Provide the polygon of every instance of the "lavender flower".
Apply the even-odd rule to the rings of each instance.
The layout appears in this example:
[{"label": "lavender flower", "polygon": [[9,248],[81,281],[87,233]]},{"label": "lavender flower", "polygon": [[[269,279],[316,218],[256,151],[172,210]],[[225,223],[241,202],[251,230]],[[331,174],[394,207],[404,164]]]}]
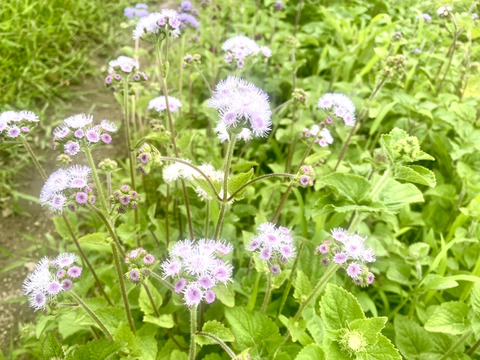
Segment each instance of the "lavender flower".
[{"label": "lavender flower", "polygon": [[31,126],[39,121],[39,120],[36,114],[30,111],[22,111],[18,112],[12,111],[7,111],[0,114],[0,137],[4,133],[7,137],[12,138],[16,138],[21,135],[22,132],[27,133],[31,131]]},{"label": "lavender flower", "polygon": [[[165,96],[161,96],[151,100],[148,105],[148,109],[150,110],[154,110],[158,112],[162,112],[166,110],[166,100]],[[176,112],[182,107],[182,103],[176,98],[174,97],[168,96],[168,100],[169,106],[171,112]]]},{"label": "lavender flower", "polygon": [[200,24],[196,18],[192,15],[187,13],[181,13],[178,15],[178,19],[181,21],[182,27],[183,28],[187,28],[185,27],[190,26],[196,29],[197,28],[198,28]]},{"label": "lavender flower", "polygon": [[342,94],[334,93],[327,93],[320,98],[318,104],[318,108],[327,111],[329,115],[342,119],[347,126],[354,126],[356,120],[355,117],[355,107],[352,101],[346,96]]},{"label": "lavender flower", "polygon": [[326,240],[316,249],[316,253],[320,253],[322,257],[322,264],[325,263],[327,267],[332,261],[344,268],[355,284],[363,286],[367,286],[373,282],[375,276],[369,270],[367,264],[375,261],[375,254],[373,250],[365,246],[366,239],[357,234],[349,233],[344,228],[336,228],[331,231],[331,236],[332,240]]},{"label": "lavender flower", "polygon": [[34,270],[25,280],[22,287],[25,295],[29,295],[29,304],[35,311],[40,310],[47,310],[48,303],[55,299],[56,296],[62,292],[70,290],[73,284],[72,280],[66,279],[60,283],[59,278],[64,276],[65,272],[72,278],[78,278],[81,274],[82,268],[78,266],[71,266],[76,260],[75,254],[61,253],[53,261],[46,257],[42,258],[35,266]]},{"label": "lavender flower", "polygon": [[133,39],[135,40],[144,37],[154,37],[168,33],[174,37],[178,37],[180,34],[180,26],[181,22],[178,18],[178,12],[170,9],[163,9],[160,13],[156,12],[152,13],[145,17],[140,18],[133,32]]},{"label": "lavender flower", "polygon": [[131,19],[135,16],[139,18],[143,17],[148,16],[149,12],[145,9],[148,9],[148,5],[141,3],[135,4],[135,8],[128,7],[124,9],[124,15],[129,18]]},{"label": "lavender flower", "polygon": [[225,41],[222,46],[222,50],[225,51],[225,58],[228,63],[233,60],[237,60],[237,66],[242,68],[244,62],[247,57],[261,53],[267,58],[271,56],[271,50],[267,47],[263,46],[261,47],[253,40],[243,35],[239,35],[229,39]]},{"label": "lavender flower", "polygon": [[118,58],[109,62],[109,66],[108,73],[111,74],[118,72],[131,73],[139,70],[139,65],[138,61],[137,61],[132,58],[124,56],[119,56]]},{"label": "lavender flower", "polygon": [[277,265],[283,265],[296,256],[296,249],[293,243],[293,239],[288,228],[282,226],[278,228],[273,224],[267,222],[258,226],[259,234],[253,237],[246,249],[258,254],[259,259],[269,264],[270,270],[274,275],[278,274],[281,268]]},{"label": "lavender flower", "polygon": [[451,6],[447,4],[445,5],[440,7],[437,11],[437,15],[440,17],[447,17],[454,12]]},{"label": "lavender flower", "polygon": [[235,132],[240,140],[250,140],[254,136],[261,137],[265,137],[271,129],[271,113],[268,95],[261,89],[243,79],[234,76],[230,76],[226,79],[218,83],[212,96],[209,101],[209,105],[215,108],[219,113],[220,119],[215,130],[218,134],[219,139],[222,141],[230,141],[230,133]]},{"label": "lavender flower", "polygon": [[429,22],[433,19],[432,18],[428,13],[424,13],[423,15],[422,13],[422,16],[424,20],[424,21],[428,23]]},{"label": "lavender flower", "polygon": [[232,276],[233,267],[219,258],[220,257],[228,254],[234,247],[225,241],[216,241],[208,239],[201,239],[197,241],[184,240],[178,242],[173,246],[168,258],[161,265],[164,278],[172,278],[176,280],[175,285],[175,292],[179,293],[182,292],[184,301],[187,306],[197,306],[204,298],[209,304],[215,300],[215,293],[213,289],[217,284],[222,283],[226,285],[233,281]]},{"label": "lavender flower", "polygon": [[67,206],[69,202],[74,200],[79,204],[85,204],[92,195],[87,195],[88,191],[87,181],[91,171],[89,167],[76,165],[65,169],[59,169],[50,175],[43,187],[40,196],[40,204],[49,206],[51,210],[61,212],[65,206]]}]

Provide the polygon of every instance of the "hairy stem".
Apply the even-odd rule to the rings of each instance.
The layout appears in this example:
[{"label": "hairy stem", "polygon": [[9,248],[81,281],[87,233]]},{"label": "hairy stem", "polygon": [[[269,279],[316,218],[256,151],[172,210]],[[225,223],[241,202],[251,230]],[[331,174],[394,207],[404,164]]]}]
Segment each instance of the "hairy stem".
[{"label": "hairy stem", "polygon": [[159,311],[158,313],[158,308],[156,304],[149,288],[149,287],[146,282],[143,282],[142,284],[146,292],[152,307],[154,311],[156,316],[159,317],[160,315]]},{"label": "hairy stem", "polygon": [[154,272],[147,269],[145,269],[142,271],[145,276],[152,276],[164,285],[168,287],[170,290],[175,291],[175,290],[174,286],[169,283],[160,276]]},{"label": "hairy stem", "polygon": [[228,197],[227,201],[231,201],[237,194],[250,185],[258,181],[266,178],[277,177],[284,177],[295,178],[296,176],[297,175],[282,173],[274,173],[272,174],[268,174],[257,177],[256,178],[251,180],[243,185],[239,188],[232,194]]},{"label": "hairy stem", "polygon": [[219,344],[227,353],[231,358],[232,359],[237,359],[237,356],[229,346],[227,345],[220,339],[214,335],[209,333],[201,332],[196,332],[197,337],[198,336],[202,336],[210,338]]},{"label": "hairy stem", "polygon": [[193,305],[190,309],[190,331],[191,335],[190,339],[189,358],[189,360],[195,360],[196,352],[196,348],[195,337],[197,325],[197,307]]},{"label": "hairy stem", "polygon": [[265,313],[271,296],[272,288],[272,275],[270,271],[268,271],[267,279],[267,283],[266,290],[264,298],[262,305],[261,312],[263,314]]},{"label": "hairy stem", "polygon": [[83,144],[84,152],[86,156],[89,166],[91,170],[94,181],[102,207],[102,208],[107,215],[109,213],[109,209],[105,198],[103,188],[101,184],[95,164],[90,150],[87,143],[85,139],[82,140]]}]

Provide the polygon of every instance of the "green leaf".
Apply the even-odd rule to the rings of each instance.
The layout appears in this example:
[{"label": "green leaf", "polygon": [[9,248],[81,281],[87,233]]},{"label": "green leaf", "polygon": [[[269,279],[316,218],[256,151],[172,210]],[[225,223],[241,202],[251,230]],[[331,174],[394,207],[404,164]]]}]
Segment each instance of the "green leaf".
[{"label": "green leaf", "polygon": [[93,233],[81,237],[77,240],[81,243],[89,243],[97,245],[110,246],[111,240],[112,242],[111,238],[109,238],[107,233]]},{"label": "green leaf", "polygon": [[307,276],[300,270],[298,272],[297,270],[297,275],[295,283],[294,298],[302,302],[310,295],[312,288],[311,290],[311,285],[309,280]]},{"label": "green leaf", "polygon": [[389,179],[378,195],[378,200],[385,205],[387,209],[393,212],[396,212],[405,205],[411,203],[419,202],[423,202],[424,200],[422,193],[417,187],[412,184],[402,184],[392,179]]},{"label": "green leaf", "polygon": [[302,349],[295,358],[295,360],[323,360],[324,358],[324,354],[322,349],[319,345],[315,344],[310,344]]},{"label": "green leaf", "polygon": [[357,319],[350,322],[348,326],[351,330],[357,330],[361,333],[368,343],[372,345],[376,344],[377,340],[377,336],[385,326],[388,319],[387,317],[372,317],[374,318],[361,319]]},{"label": "green leaf", "polygon": [[235,293],[232,287],[228,287],[224,284],[218,284],[215,288],[215,292],[216,296],[225,306],[230,307],[234,307],[235,305]]},{"label": "green leaf", "polygon": [[410,165],[408,166],[398,166],[395,171],[395,178],[402,180],[420,184],[432,187],[436,187],[436,181],[435,174],[430,170],[422,166],[414,165]]},{"label": "green leaf", "polygon": [[39,339],[42,334],[44,330],[51,321],[55,320],[55,317],[56,316],[40,314],[37,319],[36,328],[35,333],[36,331],[36,337]]},{"label": "green leaf", "polygon": [[373,346],[367,348],[367,353],[357,357],[357,359],[368,360],[400,360],[402,359],[397,349],[393,345],[388,338],[381,334],[378,334],[378,339],[377,343]]},{"label": "green leaf", "polygon": [[462,334],[470,328],[467,324],[468,306],[459,301],[452,301],[444,303],[437,307],[428,320],[425,325],[425,329],[432,332],[440,332],[455,335]]},{"label": "green leaf", "polygon": [[150,315],[145,315],[144,318],[144,322],[150,323],[156,325],[161,328],[172,328],[174,327],[174,323],[172,314],[163,314],[159,317]]},{"label": "green leaf", "polygon": [[[144,286],[141,286],[139,298],[139,304],[140,308],[145,315],[150,315],[155,314],[155,310],[152,305],[150,299]],[[154,286],[152,286],[146,279],[146,284],[149,289],[154,302],[158,309],[162,305],[163,301],[161,296]]]},{"label": "green leaf", "polygon": [[119,350],[126,346],[124,344],[116,343],[112,343],[108,341],[104,340],[94,340],[89,343],[85,345],[82,345],[76,349],[73,356],[72,360],[84,360],[91,359],[100,360],[104,360],[108,358]]},{"label": "green leaf", "polygon": [[[232,194],[249,181],[251,180],[254,173],[254,169],[252,167],[249,171],[245,173],[241,173],[229,179],[228,184],[228,194]],[[244,188],[243,190],[238,193],[235,197],[235,199],[242,199],[247,188]]]},{"label": "green leaf", "polygon": [[64,239],[71,239],[71,236],[67,226],[63,218],[64,217],[57,217],[57,216],[53,218],[53,223],[54,221],[55,228],[59,235]]},{"label": "green leaf", "polygon": [[356,358],[352,357],[351,357],[341,350],[339,344],[336,342],[331,342],[328,347],[325,356],[326,354],[326,360],[352,360]]},{"label": "green leaf", "polygon": [[326,329],[337,330],[347,327],[348,323],[356,319],[366,319],[360,305],[354,296],[342,288],[332,284],[328,284],[325,293],[320,301],[320,309],[323,322]]},{"label": "green leaf", "polygon": [[480,316],[480,284],[478,283],[476,283],[473,287],[471,293],[471,304],[473,311],[477,314],[475,315]]},{"label": "green leaf", "polygon": [[327,157],[331,152],[332,151],[322,149],[320,150],[318,150],[314,153],[310,155],[306,158],[304,162],[306,165],[310,165],[318,163],[321,160]]},{"label": "green leaf", "polygon": [[396,105],[395,101],[388,103],[384,105],[381,111],[379,112],[370,128],[369,134],[371,135],[375,133],[380,125],[384,118],[392,108]]},{"label": "green leaf", "polygon": [[431,351],[433,347],[433,342],[429,333],[416,322],[402,315],[396,315],[394,320],[395,338],[395,343],[405,358],[409,359]]},{"label": "green leaf", "polygon": [[[235,340],[235,339],[230,329],[226,328],[223,324],[215,320],[211,320],[213,321],[208,321],[204,324],[202,328],[202,332],[211,334],[218,338],[224,342],[231,342]],[[195,341],[201,345],[218,344],[216,341],[208,337],[199,335],[195,337]]]},{"label": "green leaf", "polygon": [[329,175],[322,177],[316,180],[316,182],[335,189],[337,193],[345,197],[355,203],[359,203],[363,199],[369,195],[371,188],[371,184],[364,178],[360,176],[351,174],[341,173],[334,173]]},{"label": "green leaf", "polygon": [[302,318],[299,322],[295,322],[293,317],[289,318],[283,315],[279,315],[279,319],[285,327],[286,326],[291,336],[293,342],[299,341],[303,347],[313,342],[313,340],[306,332],[306,322]]},{"label": "green leaf", "polygon": [[119,343],[124,343],[128,344],[126,345],[129,350],[133,350],[136,348],[136,344],[137,344],[135,335],[132,332],[129,327],[126,323],[122,322],[118,327],[117,331],[115,332],[114,337],[115,341]]},{"label": "green leaf", "polygon": [[267,339],[279,334],[278,328],[266,315],[241,307],[225,308],[225,315],[228,323],[235,337],[238,346],[242,349],[250,347],[256,347]]},{"label": "green leaf", "polygon": [[44,359],[58,358],[62,359],[64,357],[64,353],[61,344],[57,338],[54,332],[48,332],[43,342],[42,347],[42,352]]}]

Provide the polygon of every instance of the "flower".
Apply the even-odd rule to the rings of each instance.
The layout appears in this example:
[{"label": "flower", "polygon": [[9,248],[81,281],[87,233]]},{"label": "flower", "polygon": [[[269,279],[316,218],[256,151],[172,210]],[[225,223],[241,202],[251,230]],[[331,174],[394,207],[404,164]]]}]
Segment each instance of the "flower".
[{"label": "flower", "polygon": [[[35,310],[47,310],[47,304],[54,299],[57,295],[63,291],[67,291],[71,289],[73,284],[72,280],[66,279],[60,283],[58,279],[64,276],[65,273],[64,268],[73,264],[76,259],[76,255],[68,253],[60,253],[55,259],[51,260],[47,257],[42,258],[35,266],[34,270],[28,276],[25,280],[22,287],[25,295],[29,296],[29,305]],[[71,278],[78,278],[81,274],[81,267],[73,266],[66,270]],[[74,274],[73,277],[70,273]]]},{"label": "flower", "polygon": [[222,50],[226,52],[225,59],[227,63],[232,62],[232,60],[237,60],[237,66],[241,68],[243,65],[244,61],[247,57],[261,53],[267,58],[271,56],[271,51],[268,47],[264,46],[260,47],[255,41],[243,35],[239,35],[226,40],[222,46]]},{"label": "flower", "polygon": [[110,61],[108,65],[109,65],[108,73],[111,74],[118,72],[130,73],[139,70],[139,65],[138,61],[137,61],[132,58],[125,56],[120,56],[116,59]]},{"label": "flower", "polygon": [[196,241],[186,240],[180,241],[173,245],[168,257],[160,266],[162,270],[164,279],[169,278],[177,279],[173,289],[177,293],[183,293],[183,297],[184,301],[187,306],[197,306],[204,298],[207,303],[215,301],[215,293],[213,289],[218,283],[222,283],[226,285],[233,280],[232,275],[233,267],[219,258],[232,251],[233,246],[224,240],[217,241],[208,239],[201,239]]},{"label": "flower", "polygon": [[139,39],[146,36],[149,37],[153,37],[162,34],[168,33],[174,37],[178,37],[180,34],[180,21],[178,18],[178,12],[174,10],[168,9],[163,9],[160,13],[156,12],[152,13],[147,16],[140,18],[133,32],[133,40]]},{"label": "flower", "polygon": [[433,19],[432,18],[428,13],[424,13],[422,14],[422,18],[423,18],[425,22],[429,22]]},{"label": "flower", "polygon": [[440,17],[447,17],[454,12],[451,6],[447,4],[445,5],[440,7],[437,11],[437,15]]},{"label": "flower", "polygon": [[365,246],[366,238],[361,237],[359,234],[351,233],[342,228],[331,229],[331,236],[332,240],[326,240],[321,245],[316,248],[315,252],[320,253],[322,257],[321,261],[323,265],[328,266],[332,261],[345,269],[348,274],[356,285],[366,286],[372,283],[374,279],[374,275],[369,270],[366,264],[376,261],[374,250]]},{"label": "flower", "polygon": [[[166,104],[167,100],[164,95],[151,100],[148,105],[148,109],[150,110],[154,110],[158,112],[161,112],[166,110],[167,106]],[[168,102],[169,108],[171,112],[176,112],[182,107],[182,103],[176,98],[174,97],[168,96]]]},{"label": "flower", "polygon": [[12,138],[16,138],[22,133],[20,132],[26,133],[30,132],[30,127],[33,123],[40,122],[36,114],[30,111],[22,111],[18,112],[12,111],[6,111],[0,114],[0,136],[4,132],[7,137]]},{"label": "flower", "polygon": [[352,101],[346,96],[342,94],[334,93],[327,93],[320,98],[318,102],[318,108],[327,111],[331,115],[338,118],[342,119],[347,126],[353,126],[355,123],[355,107]]},{"label": "flower", "polygon": [[293,243],[293,239],[288,228],[281,226],[278,229],[273,223],[264,223],[258,226],[259,234],[256,236],[252,237],[247,247],[247,250],[258,253],[258,257],[265,262],[272,264],[270,267],[270,271],[275,275],[280,272],[280,267],[276,266],[279,264],[284,264],[296,256],[296,249]]},{"label": "flower", "polygon": [[245,141],[250,139],[254,136],[265,137],[271,129],[271,113],[268,95],[262,90],[245,80],[234,76],[230,76],[226,79],[218,83],[212,96],[209,101],[209,106],[214,107],[219,113],[220,119],[217,124],[216,132],[217,132],[221,141],[226,141],[230,139],[230,133],[234,131]]}]

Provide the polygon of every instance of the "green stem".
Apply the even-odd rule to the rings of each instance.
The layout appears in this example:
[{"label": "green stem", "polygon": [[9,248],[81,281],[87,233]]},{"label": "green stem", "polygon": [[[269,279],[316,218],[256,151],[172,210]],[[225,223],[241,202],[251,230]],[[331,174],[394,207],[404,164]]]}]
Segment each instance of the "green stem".
[{"label": "green stem", "polygon": [[135,334],[135,329],[128,298],[128,295],[126,291],[123,273],[121,265],[116,246],[114,243],[111,243],[111,246],[114,259],[117,272],[117,276],[119,281],[119,284],[125,308],[126,315],[131,331]]},{"label": "green stem", "polygon": [[77,303],[81,305],[87,313],[97,324],[104,333],[110,342],[114,342],[113,336],[111,334],[103,323],[100,319],[88,305],[72,290],[70,290],[69,293],[77,302]]},{"label": "green stem", "polygon": [[272,174],[268,174],[257,177],[256,178],[249,181],[243,185],[232,194],[231,194],[227,200],[227,201],[231,201],[236,195],[248,186],[258,181],[266,178],[277,177],[284,177],[295,178],[296,176],[297,175],[282,173],[274,173]]},{"label": "green stem", "polygon": [[337,264],[331,264],[320,280],[316,287],[313,289],[311,293],[308,297],[301,305],[296,314],[294,318],[294,323],[298,322],[299,319],[302,313],[311,300],[315,298],[318,294],[324,287],[334,274],[335,274],[339,267]]},{"label": "green stem", "polygon": [[159,281],[164,285],[167,286],[170,290],[175,291],[175,290],[174,286],[169,283],[160,276],[154,272],[144,268],[143,273],[146,276],[152,276]]},{"label": "green stem", "polygon": [[467,353],[467,355],[472,356],[473,356],[473,355],[476,351],[480,345],[480,339],[478,340],[477,340],[475,344],[471,347]]},{"label": "green stem", "polygon": [[227,353],[231,358],[232,359],[237,359],[237,355],[220,339],[214,335],[209,333],[201,332],[196,332],[197,337],[198,336],[202,336],[210,338],[218,343]]},{"label": "green stem", "polygon": [[460,346],[474,333],[473,329],[471,329],[467,331],[457,340],[457,342],[453,344],[447,352],[442,356],[440,360],[446,360],[451,358],[450,355],[454,353],[457,349]]},{"label": "green stem", "polygon": [[165,214],[166,234],[166,246],[168,250],[170,239],[169,220],[169,214],[170,194],[170,184],[167,184],[166,206],[165,210]]},{"label": "green stem", "polygon": [[193,305],[190,309],[190,331],[191,335],[190,339],[189,358],[189,360],[195,360],[196,352],[196,347],[195,338],[197,323],[197,307]]},{"label": "green stem", "polygon": [[122,257],[123,258],[125,257],[125,253],[117,236],[110,222],[101,211],[100,211],[93,205],[89,205],[89,208],[94,211],[104,224],[106,226],[107,230],[112,238],[118,249],[119,250]]},{"label": "green stem", "polygon": [[259,272],[257,272],[253,290],[251,294],[251,296],[247,305],[247,308],[250,309],[254,309],[256,302],[258,292],[259,288],[259,284],[261,277],[261,273]]},{"label": "green stem", "polygon": [[222,227],[228,201],[228,180],[233,154],[235,144],[237,135],[232,133],[229,143],[224,166],[224,176],[223,197],[220,212],[215,231],[213,240],[217,240],[220,235]]},{"label": "green stem", "polygon": [[271,295],[272,289],[272,275],[270,271],[268,271],[267,280],[267,285],[265,294],[264,299],[262,304],[261,313],[264,314],[265,314]]},{"label": "green stem", "polygon": [[459,33],[455,18],[453,14],[451,16],[453,25],[455,29],[453,41],[447,53],[449,57],[446,69],[438,86],[436,92],[436,96],[438,96],[440,92],[443,87],[444,82],[447,75],[451,66],[454,54],[458,36]]},{"label": "green stem", "polygon": [[210,92],[212,92],[213,91],[208,81],[201,70],[198,67],[194,62],[193,65],[196,70],[199,74],[202,79]]},{"label": "green stem", "polygon": [[91,152],[85,139],[82,140],[83,144],[84,152],[86,156],[89,166],[90,167],[95,184],[102,207],[106,214],[110,213],[109,212],[109,209],[107,205],[103,190],[103,188],[99,179],[98,173],[92,156]]},{"label": "green stem", "polygon": [[210,212],[210,201],[208,200],[206,200],[206,208],[205,225],[205,231],[204,229],[205,238],[207,238],[208,240],[209,232]]},{"label": "green stem", "polygon": [[146,282],[143,282],[142,285],[143,285],[148,297],[154,311],[156,316],[159,317],[160,315],[158,311],[158,308],[156,304],[149,288],[149,287]]},{"label": "green stem", "polygon": [[20,138],[23,145],[27,150],[34,164],[41,176],[44,181],[48,180],[47,179],[46,173],[39,162],[37,157],[23,135],[21,135]]}]

